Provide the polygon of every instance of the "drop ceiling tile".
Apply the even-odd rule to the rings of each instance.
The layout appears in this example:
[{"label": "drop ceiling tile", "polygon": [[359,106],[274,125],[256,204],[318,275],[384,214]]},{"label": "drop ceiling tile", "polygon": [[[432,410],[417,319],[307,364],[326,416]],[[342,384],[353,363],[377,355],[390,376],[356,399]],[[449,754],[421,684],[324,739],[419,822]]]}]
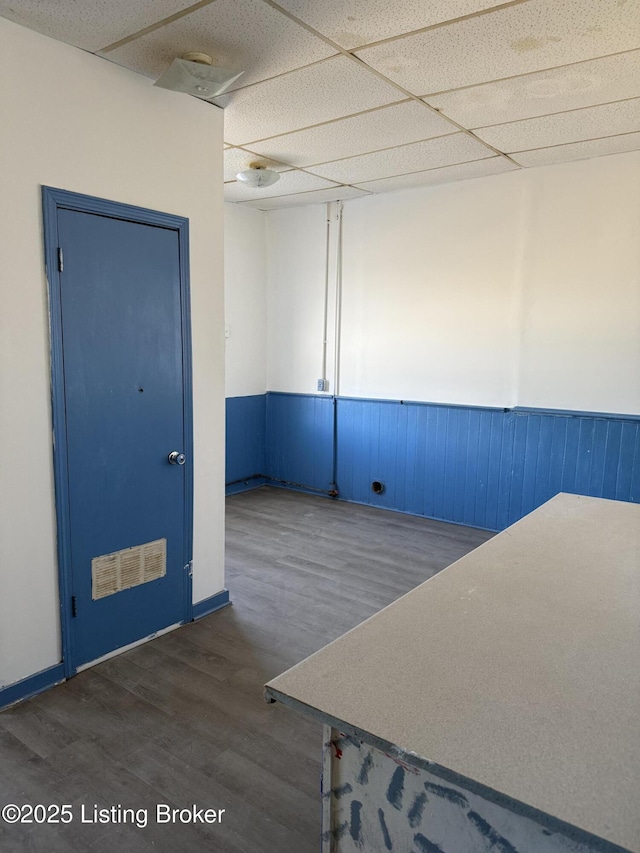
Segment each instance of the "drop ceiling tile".
[{"label": "drop ceiling tile", "polygon": [[190,51],[204,52],[212,56],[214,64],[237,71],[244,70],[244,74],[230,87],[229,91],[272,77],[335,54],[335,50],[322,40],[260,0],[216,0],[214,2],[104,55],[111,60],[146,76],[156,78],[170,65],[174,58]]},{"label": "drop ceiling tile", "polygon": [[457,133],[448,136],[407,145],[387,150],[328,163],[313,168],[313,172],[324,177],[348,184],[354,184],[444,166],[485,158],[492,153],[484,146],[464,133]]},{"label": "drop ceiling tile", "polygon": [[268,158],[237,148],[229,148],[224,151],[224,182],[234,181],[237,173],[249,168],[250,164],[258,162],[275,171],[280,171],[287,170],[291,167],[285,164],[275,162]]},{"label": "drop ceiling tile", "polygon": [[444,119],[414,101],[408,101],[275,138],[253,145],[251,149],[295,166],[306,166],[361,154],[455,132],[456,128]]},{"label": "drop ceiling tile", "polygon": [[328,189],[335,186],[334,182],[301,171],[294,170],[282,173],[281,178],[277,183],[265,188],[253,189],[237,181],[232,181],[224,184],[224,200],[234,202],[256,200],[273,196],[278,196],[320,189]]},{"label": "drop ceiling tile", "polygon": [[491,158],[409,174],[359,184],[360,188],[376,193],[407,189],[421,186],[438,184],[494,175],[516,170],[517,166],[510,163],[506,158],[496,156]]},{"label": "drop ceiling tile", "polygon": [[289,132],[405,99],[395,88],[373,75],[360,65],[344,56],[337,56],[277,78],[216,98],[214,104],[225,108],[225,140],[234,144],[241,145]]},{"label": "drop ceiling tile", "polygon": [[432,0],[427,4],[422,0],[394,0],[392,5],[386,0],[360,0],[346,3],[342,0],[278,0],[278,4],[343,47],[349,49],[392,37],[480,11],[500,4],[505,0]]},{"label": "drop ceiling tile", "polygon": [[367,196],[368,192],[351,187],[337,187],[333,189],[328,189],[308,192],[285,196],[247,202],[243,202],[243,206],[250,206],[262,210],[270,210],[288,207],[292,207],[329,202]]},{"label": "drop ceiling tile", "polygon": [[51,3],[40,0],[0,0],[0,16],[58,40],[68,43],[89,51],[95,51],[178,12],[193,4],[193,0],[111,0],[102,3],[80,2],[76,0],[57,0]]},{"label": "drop ceiling tile", "polygon": [[640,3],[615,0],[530,0],[523,3],[423,33],[412,35],[358,51],[361,59],[410,91],[420,96],[515,75],[529,73],[636,48],[640,43]]},{"label": "drop ceiling tile", "polygon": [[640,149],[640,132],[592,140],[511,154],[515,161],[526,167],[531,167],[561,163],[605,155],[627,152]]},{"label": "drop ceiling tile", "polygon": [[640,130],[640,98],[597,106],[490,127],[480,128],[474,131],[478,136],[500,150],[506,152],[521,151],[627,133]]},{"label": "drop ceiling tile", "polygon": [[427,99],[430,104],[466,127],[476,127],[498,124],[640,96],[640,50],[628,52],[503,81],[491,83],[433,96]]}]

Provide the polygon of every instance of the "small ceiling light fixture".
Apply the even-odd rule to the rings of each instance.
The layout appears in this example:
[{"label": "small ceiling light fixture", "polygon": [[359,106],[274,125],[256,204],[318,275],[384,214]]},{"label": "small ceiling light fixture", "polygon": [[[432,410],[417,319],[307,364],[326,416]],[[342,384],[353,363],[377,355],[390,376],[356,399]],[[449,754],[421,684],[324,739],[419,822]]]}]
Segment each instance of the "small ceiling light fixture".
[{"label": "small ceiling light fixture", "polygon": [[268,169],[263,163],[251,163],[248,170],[240,172],[236,175],[236,179],[244,183],[251,188],[262,188],[270,186],[280,179],[280,174],[274,170]]},{"label": "small ceiling light fixture", "polygon": [[183,58],[176,58],[165,72],[153,85],[178,92],[190,94],[201,99],[208,100],[222,93],[230,85],[245,72],[237,72],[214,66],[212,58],[206,54],[193,52],[185,54]]}]

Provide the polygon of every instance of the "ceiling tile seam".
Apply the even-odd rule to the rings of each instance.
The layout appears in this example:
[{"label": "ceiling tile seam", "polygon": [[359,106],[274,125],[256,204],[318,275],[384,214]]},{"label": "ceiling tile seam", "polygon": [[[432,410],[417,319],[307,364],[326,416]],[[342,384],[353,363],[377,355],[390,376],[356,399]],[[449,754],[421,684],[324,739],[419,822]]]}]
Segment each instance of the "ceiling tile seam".
[{"label": "ceiling tile seam", "polygon": [[311,32],[320,37],[343,52],[354,52],[364,50],[378,45],[452,25],[515,6],[526,4],[532,0],[509,0],[500,5],[436,23],[404,33],[349,48],[343,47],[326,35],[273,0],[263,0],[263,2],[280,12],[287,17],[306,28]]},{"label": "ceiling tile seam", "polygon": [[424,99],[468,90],[518,79],[524,78],[584,64],[636,52],[640,53],[640,48],[631,48],[631,49],[598,56],[573,62],[508,76],[449,89],[426,93],[420,97]]},{"label": "ceiling tile seam", "polygon": [[418,35],[451,26],[498,12],[516,6],[523,5],[533,0],[510,0],[510,2],[505,2],[497,6],[479,10],[454,18],[432,24],[428,26],[389,37],[348,49],[354,52],[358,52],[413,36]]},{"label": "ceiling tile seam", "polygon": [[[615,139],[640,133],[640,131],[630,131],[622,133],[602,136],[592,137],[585,139],[579,139],[550,145],[540,146],[528,149],[521,149],[517,151],[510,152],[512,156],[516,156],[522,153],[527,153],[565,147],[572,145],[578,145],[584,143],[604,140],[609,139]],[[611,152],[614,153],[632,153],[630,152]]]},{"label": "ceiling tile seam", "polygon": [[242,145],[235,145],[230,148],[224,150],[237,150],[248,154],[252,157],[255,157],[262,161],[272,164],[285,166],[290,170],[297,168],[286,162],[273,157],[258,153],[250,150]]},{"label": "ceiling tile seam", "polygon": [[[467,134],[494,153],[503,157],[510,162],[515,162],[503,152],[478,137],[467,128],[455,121],[440,110],[436,109],[416,95],[398,84],[375,69],[351,51],[345,49],[308,24],[279,5],[273,0],[261,0],[263,2],[277,10],[312,33],[321,38],[334,47],[343,55],[365,68],[392,87],[401,92],[407,97],[413,100],[446,120],[460,131]],[[529,0],[514,0],[514,5],[529,2]]]},{"label": "ceiling tile seam", "polygon": [[[292,197],[290,196],[303,195],[315,192],[321,192],[327,190],[336,190],[344,188],[351,188],[360,189],[352,184],[346,184],[336,183],[336,187],[316,188],[317,189],[299,191],[288,193],[283,193],[282,195],[272,196],[268,196],[264,198],[264,201],[270,201],[274,199]],[[256,198],[252,198],[250,199],[241,200],[232,203],[245,204],[243,203],[259,201],[262,199]]]},{"label": "ceiling tile seam", "polygon": [[[633,49],[580,61],[502,78],[498,78],[467,86],[419,95],[410,92],[404,89],[365,63],[357,57],[351,57],[348,52],[341,52],[289,70],[235,89],[226,94],[231,95],[296,72],[335,59],[338,55],[343,55],[358,61],[371,71],[405,95],[400,100],[352,113],[322,122],[305,126],[266,137],[244,141],[240,143],[225,142],[228,146],[235,147],[260,143],[325,125],[335,123],[350,118],[412,101],[425,103],[424,99],[435,97],[440,95],[463,91],[544,73],[628,53],[638,52],[638,47]],[[470,130],[454,121],[439,108],[427,103],[426,106],[440,115],[462,131]],[[629,98],[624,100],[633,100]]]},{"label": "ceiling tile seam", "polygon": [[375,149],[371,151],[363,151],[357,154],[336,158],[332,160],[319,162],[311,164],[306,164],[302,167],[296,167],[302,169],[309,170],[320,166],[327,165],[374,154],[405,148],[409,146],[457,135],[456,131],[451,132],[431,137],[427,137],[410,142],[387,146],[379,149]]},{"label": "ceiling tile seam", "polygon": [[315,124],[309,125],[293,130],[258,139],[247,141],[243,143],[224,143],[229,144],[233,147],[242,147],[246,145],[252,145],[306,131],[311,129],[320,127],[381,110],[402,104],[413,102],[414,98],[405,98],[396,102],[366,109]]},{"label": "ceiling tile seam", "polygon": [[472,128],[473,131],[478,131],[510,125],[514,125],[525,122],[529,122],[545,118],[573,113],[579,113],[588,110],[592,110],[602,106],[607,106],[611,104],[615,104],[624,103],[632,101],[640,101],[640,96],[634,96],[636,97],[624,98],[612,101],[599,102],[595,104],[587,106],[553,112],[521,119],[512,120],[491,125],[479,126]]},{"label": "ceiling tile seam", "polygon": [[271,81],[288,76],[302,70],[310,68],[316,65],[336,59],[339,55],[345,55],[343,51],[337,51],[335,54],[307,63],[260,80],[257,80],[244,86],[240,86],[228,92],[225,92],[216,97],[217,99],[231,96]]},{"label": "ceiling tile seam", "polygon": [[198,0],[200,1],[157,22],[139,30],[121,39],[93,52],[98,53],[110,52],[167,25],[215,2],[217,0]]},{"label": "ceiling tile seam", "polygon": [[[297,172],[328,181],[337,185],[342,185],[351,186],[351,184],[345,184],[344,182],[323,176],[309,170],[313,167],[308,165],[302,166],[296,166],[249,150],[241,146],[232,146],[233,149],[242,151],[265,161],[288,167],[282,170],[280,174],[287,174],[293,171]],[[341,158],[315,165],[325,165],[343,161],[344,160],[366,155],[366,153],[379,153],[377,152],[366,152],[363,154],[351,155],[351,157]],[[404,147],[416,143],[404,143],[399,146],[392,146],[386,149],[380,150],[392,150],[396,148]],[[236,182],[235,178],[227,181],[223,181],[223,184],[231,184]],[[432,139],[443,138],[445,137],[433,137],[420,141],[429,141]],[[456,134],[446,134],[443,136],[450,136]]]},{"label": "ceiling tile seam", "polygon": [[[470,133],[470,129],[461,124],[446,114],[443,110],[428,103],[425,99],[448,93],[463,91],[510,80],[517,79],[548,72],[618,55],[635,52],[638,48],[600,56],[575,62],[502,78],[497,78],[479,83],[447,90],[418,95],[406,89],[369,65],[360,57],[355,56],[350,52],[333,45],[338,48],[338,53],[272,76],[233,90],[227,95],[231,96],[236,93],[288,75],[294,74],[298,71],[332,60],[341,55],[355,61],[389,85],[406,96],[397,101],[315,124],[306,126],[270,136],[239,143],[228,143],[234,146],[254,144],[334,122],[408,101],[420,103],[446,120],[460,131]],[[262,0],[269,5],[277,5],[267,0]],[[294,21],[299,20],[294,16],[290,16]],[[620,100],[632,100],[635,98],[628,98]],[[497,154],[503,153],[496,149]],[[531,0],[522,0],[523,3]]]},{"label": "ceiling tile seam", "polygon": [[[350,185],[357,189],[363,189],[363,184],[372,183],[376,183],[380,181],[393,179],[410,175],[414,175],[437,171],[458,166],[466,165],[471,163],[482,162],[489,160],[500,159],[495,156],[484,157],[476,158],[455,163],[444,166],[439,166],[395,174],[390,176],[386,176],[378,178],[373,178],[366,181],[359,181]],[[523,168],[521,164],[515,163],[513,165],[520,169]]]},{"label": "ceiling tile seam", "polygon": [[399,175],[392,175],[382,178],[371,178],[367,181],[360,181],[352,185],[357,189],[362,189],[364,184],[376,184],[380,181],[391,181],[395,178],[401,178],[407,175],[421,175],[425,172],[437,172],[441,169],[453,169],[454,166],[463,166],[467,163],[483,163],[488,160],[497,160],[501,158],[497,157],[480,157],[476,160],[467,160],[463,163],[453,163],[448,166],[433,166],[429,169],[419,169],[415,172],[405,172]]},{"label": "ceiling tile seam", "polygon": [[[288,166],[288,169],[283,170],[282,174],[287,174],[292,171],[299,172],[317,178],[319,177],[325,180],[338,185],[342,185],[344,182],[319,175],[309,171],[308,167],[294,166],[290,164],[282,164]],[[251,152],[253,156],[262,156],[260,155],[256,155]],[[270,158],[266,158],[262,155],[264,160]],[[224,183],[230,183],[229,181]],[[327,189],[331,189],[328,186]]]},{"label": "ceiling tile seam", "polygon": [[[299,172],[315,178],[319,178],[335,185],[342,185],[342,182],[309,172],[302,168],[291,166],[278,174],[284,175],[293,172]],[[236,179],[231,179],[223,182],[224,185],[237,183]],[[331,187],[326,187],[326,189],[331,189]]]},{"label": "ceiling tile seam", "polygon": [[[345,49],[308,24],[279,5],[273,0],[263,0],[261,1],[277,10],[312,33],[321,38],[336,49],[350,60],[357,63],[398,91],[446,120],[460,131],[472,136],[475,140],[493,152],[512,162],[506,154],[473,134],[465,127],[424,101],[418,96],[401,86],[372,67],[350,50]],[[520,5],[530,0],[513,0],[513,5]]]},{"label": "ceiling tile seam", "polygon": [[346,55],[375,75],[404,94],[412,100],[421,105],[432,113],[441,117],[447,121],[454,127],[470,136],[482,145],[495,153],[510,160],[506,154],[485,141],[476,136],[473,132],[446,114],[441,110],[434,107],[427,103],[419,97],[403,87],[386,77],[380,72],[370,66],[360,58],[352,54],[348,53]]}]

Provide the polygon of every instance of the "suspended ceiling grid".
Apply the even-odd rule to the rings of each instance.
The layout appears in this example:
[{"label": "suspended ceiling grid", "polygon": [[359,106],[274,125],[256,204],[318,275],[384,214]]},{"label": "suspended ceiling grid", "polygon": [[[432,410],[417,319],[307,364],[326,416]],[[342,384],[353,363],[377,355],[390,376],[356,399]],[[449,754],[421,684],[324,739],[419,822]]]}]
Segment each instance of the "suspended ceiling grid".
[{"label": "suspended ceiling grid", "polygon": [[[184,0],[90,1],[0,0],[0,16],[93,53],[155,80],[176,57],[193,50],[211,54],[215,64],[245,73],[214,104],[225,109],[225,199],[263,210],[353,197],[640,149],[640,4],[635,0],[399,0],[205,0],[194,4]],[[264,190],[251,189],[235,181],[235,174],[257,161],[281,172],[281,180]]]}]

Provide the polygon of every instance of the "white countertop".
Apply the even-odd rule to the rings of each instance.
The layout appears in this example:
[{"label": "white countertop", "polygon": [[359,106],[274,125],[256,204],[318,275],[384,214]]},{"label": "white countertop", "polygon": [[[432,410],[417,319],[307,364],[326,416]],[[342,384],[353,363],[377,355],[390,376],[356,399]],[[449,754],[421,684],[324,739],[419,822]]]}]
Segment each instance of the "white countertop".
[{"label": "white countertop", "polygon": [[561,494],[331,644],[267,684],[266,696],[292,705],[330,723],[371,736],[372,742],[397,746],[401,750],[595,836],[634,851],[640,851],[640,505],[565,494]]}]

